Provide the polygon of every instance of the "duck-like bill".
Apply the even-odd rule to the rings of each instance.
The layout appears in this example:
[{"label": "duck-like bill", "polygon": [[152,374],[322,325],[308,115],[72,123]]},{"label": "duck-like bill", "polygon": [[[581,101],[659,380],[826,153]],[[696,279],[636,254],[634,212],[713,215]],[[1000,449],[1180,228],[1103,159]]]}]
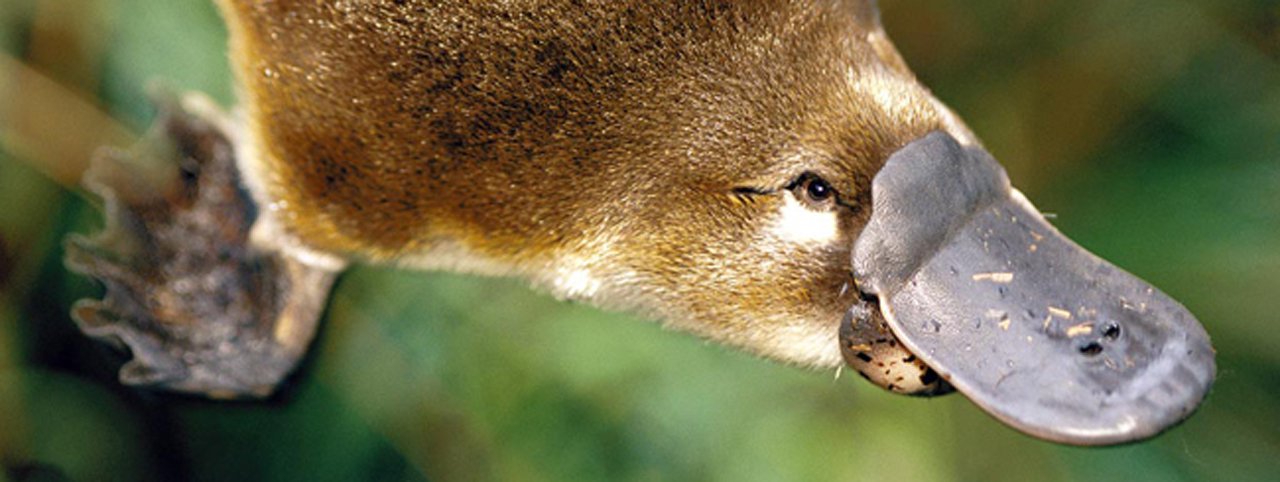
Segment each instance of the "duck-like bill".
[{"label": "duck-like bill", "polygon": [[1150,437],[1188,417],[1204,398],[1215,376],[1214,352],[1205,330],[1186,308],[1145,282],[1095,256],[1060,234],[1009,182],[1005,172],[984,149],[962,146],[946,133],[934,132],[898,150],[873,180],[873,216],[853,248],[853,271],[861,291],[877,300],[880,311],[898,341],[984,410],[1015,428],[1038,437],[1071,444],[1092,445],[1120,443]]}]

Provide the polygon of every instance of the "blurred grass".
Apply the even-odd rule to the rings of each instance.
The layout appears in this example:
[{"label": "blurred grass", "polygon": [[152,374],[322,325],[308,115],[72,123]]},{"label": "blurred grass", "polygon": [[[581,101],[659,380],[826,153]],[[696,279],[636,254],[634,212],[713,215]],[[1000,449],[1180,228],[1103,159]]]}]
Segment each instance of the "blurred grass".
[{"label": "blurred grass", "polygon": [[96,295],[99,288],[62,270],[60,240],[67,232],[87,232],[100,223],[96,210],[69,181],[97,144],[125,143],[151,119],[141,88],[157,77],[179,88],[206,91],[228,106],[233,97],[223,51],[225,33],[207,0],[7,0],[0,7],[0,55],[17,60],[0,62],[0,465],[0,480],[377,480],[1134,480],[1274,480],[1280,469],[1280,223],[1280,8],[1276,1],[998,0],[903,0],[882,2],[885,25],[921,78],[969,122],[1040,209],[1057,213],[1056,225],[1087,247],[1156,284],[1197,312],[1219,349],[1219,382],[1200,412],[1183,425],[1148,443],[1105,449],[1068,448],[1029,439],[994,422],[960,397],[926,400],[889,396],[854,377],[787,369],[624,316],[557,302],[510,281],[360,268],[341,280],[314,355],[284,398],[262,404],[222,403],[130,391],[113,381],[122,356],[79,336],[66,315],[73,299]]}]

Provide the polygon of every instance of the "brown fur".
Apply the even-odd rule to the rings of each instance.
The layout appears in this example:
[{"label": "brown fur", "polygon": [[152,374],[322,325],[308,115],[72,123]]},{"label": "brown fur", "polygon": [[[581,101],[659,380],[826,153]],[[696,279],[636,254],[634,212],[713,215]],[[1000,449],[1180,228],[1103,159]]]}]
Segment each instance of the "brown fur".
[{"label": "brown fur", "polygon": [[[525,276],[556,290],[555,281],[579,272],[592,289],[559,291],[607,306],[641,310],[706,336],[796,364],[829,365],[838,362],[835,329],[850,301],[849,249],[868,217],[869,183],[890,152],[931,130],[943,128],[948,115],[915,80],[882,32],[872,3],[852,0],[654,1],[534,0],[503,2],[401,1],[219,0],[232,32],[232,54],[247,114],[248,136],[257,147],[258,197],[286,231],[311,248],[348,257]],[[822,245],[789,244],[760,234],[792,193],[784,189],[805,172],[820,174],[840,191],[839,238]],[[830,354],[807,356],[780,345],[797,333],[830,333]],[[880,94],[853,86],[858,80],[898,89]]]}]

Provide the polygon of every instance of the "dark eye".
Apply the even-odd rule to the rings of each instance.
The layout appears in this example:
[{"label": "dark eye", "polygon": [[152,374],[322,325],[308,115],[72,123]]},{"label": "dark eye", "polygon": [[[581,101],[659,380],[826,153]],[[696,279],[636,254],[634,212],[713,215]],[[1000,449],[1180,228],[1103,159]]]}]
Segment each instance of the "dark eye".
[{"label": "dark eye", "polygon": [[814,207],[829,207],[834,201],[836,197],[836,191],[827,181],[816,175],[810,174],[805,174],[800,177],[793,186],[793,191],[798,197]]},{"label": "dark eye", "polygon": [[811,200],[820,202],[826,200],[832,196],[833,192],[832,188],[825,180],[819,179],[814,179],[807,183],[806,193]]}]

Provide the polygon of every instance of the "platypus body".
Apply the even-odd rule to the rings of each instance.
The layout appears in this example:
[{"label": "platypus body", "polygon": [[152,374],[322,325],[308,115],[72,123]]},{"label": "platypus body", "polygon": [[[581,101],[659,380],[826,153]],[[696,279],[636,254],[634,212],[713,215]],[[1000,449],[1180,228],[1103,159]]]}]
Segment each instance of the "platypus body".
[{"label": "platypus body", "polygon": [[[833,368],[842,362],[833,328],[856,298],[849,273],[849,246],[869,217],[870,181],[892,151],[943,125],[948,113],[914,78],[880,27],[869,2],[791,1],[655,2],[577,1],[479,2],[280,2],[222,1],[232,32],[232,58],[242,90],[254,155],[243,156],[258,196],[277,214],[284,231],[308,249],[352,257],[528,278],[562,296],[651,313],[682,329],[794,364]],[[829,198],[810,199],[809,181],[828,183]]]},{"label": "platypus body", "polygon": [[239,119],[228,130],[242,177],[259,209],[251,243],[315,271],[338,272],[351,260],[525,278],[558,296],[648,315],[673,327],[786,363],[823,369],[849,364],[881,386],[901,393],[934,394],[957,388],[1000,419],[1034,435],[1071,443],[1112,443],[1150,436],[1190,414],[1214,378],[1212,347],[1192,315],[1170,298],[1062,238],[1017,191],[963,123],[917,81],[882,29],[873,0],[634,1],[534,0],[508,2],[217,0],[231,31],[231,56],[242,102]]}]

